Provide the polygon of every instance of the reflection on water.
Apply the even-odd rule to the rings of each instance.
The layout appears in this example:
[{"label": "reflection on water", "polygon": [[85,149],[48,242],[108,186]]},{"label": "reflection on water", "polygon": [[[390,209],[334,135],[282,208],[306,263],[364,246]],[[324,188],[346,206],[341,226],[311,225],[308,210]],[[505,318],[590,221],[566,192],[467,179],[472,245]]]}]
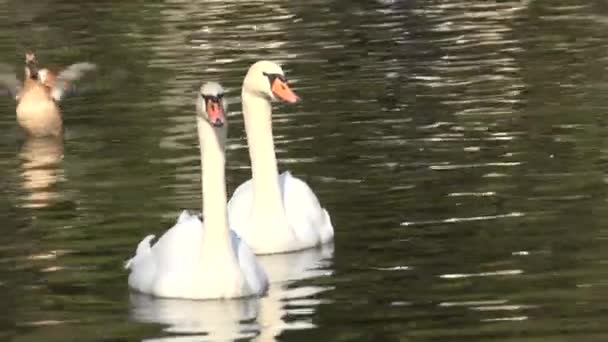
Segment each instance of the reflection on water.
[{"label": "reflection on water", "polygon": [[[313,316],[317,307],[322,302],[318,298],[321,293],[330,289],[325,286],[316,286],[301,284],[294,284],[294,282],[316,277],[329,276],[333,273],[331,266],[334,248],[333,243],[324,245],[318,249],[312,249],[294,253],[263,256],[259,256],[259,261],[268,274],[271,285],[266,296],[261,299],[258,321],[262,328],[256,341],[273,341],[286,329],[309,329],[315,327],[309,318]],[[287,322],[286,317],[290,318]]]},{"label": "reflection on water", "polygon": [[40,208],[48,206],[59,197],[58,192],[54,189],[53,185],[60,181],[64,180],[64,174],[61,162],[63,158],[64,148],[62,139],[46,138],[39,138],[35,139],[29,139],[24,142],[19,153],[19,157],[21,161],[21,186],[25,193],[23,207],[34,208]]},{"label": "reflection on water", "polygon": [[[13,307],[0,312],[0,336],[14,334],[23,340],[94,340],[102,330],[107,340],[140,340],[145,337],[194,337],[300,341],[485,340],[523,341],[561,339],[600,340],[607,334],[606,308],[608,215],[606,195],[608,84],[608,7],[600,1],[479,1],[315,0],[295,2],[282,0],[242,1],[83,2],[52,0],[26,4],[17,0],[5,0],[0,8],[0,45],[6,52],[0,62],[21,68],[24,47],[32,48],[49,64],[65,65],[75,60],[89,60],[99,65],[101,90],[64,102],[66,137],[62,160],[59,146],[16,146],[11,131],[15,126],[14,101],[0,97],[0,173],[2,233],[0,240],[0,290]],[[143,235],[162,232],[174,222],[175,212],[200,207],[200,167],[193,104],[196,89],[207,79],[223,82],[231,101],[226,173],[228,193],[251,176],[239,98],[241,84],[248,65],[261,58],[281,61],[302,102],[292,106],[276,105],[273,123],[279,167],[307,181],[331,214],[336,230],[336,254],[329,267],[315,257],[261,258],[274,284],[266,297],[252,301],[184,304],[129,297],[125,272],[119,267]],[[119,72],[122,82],[114,82],[113,72]]]},{"label": "reflection on water", "polygon": [[130,300],[132,311],[132,316],[136,321],[150,323],[159,323],[167,326],[165,331],[172,334],[182,334],[177,336],[157,337],[146,341],[228,341],[241,338],[252,337],[258,333],[260,329],[254,321],[258,313],[258,304],[257,299],[249,299],[214,301],[195,301],[168,299],[160,299],[140,294],[131,293]]},{"label": "reflection on water", "polygon": [[[177,335],[147,339],[147,341],[227,341],[237,339],[255,337],[255,341],[274,341],[285,329],[308,329],[316,326],[307,318],[314,314],[315,308],[321,301],[315,297],[329,288],[325,287],[300,285],[294,286],[294,282],[314,277],[331,275],[331,259],[333,255],[333,245],[329,244],[320,248],[295,253],[266,256],[261,256],[259,260],[268,274],[271,285],[266,297],[234,300],[210,301],[195,301],[153,298],[149,296],[134,293],[130,293],[131,313],[133,318],[140,322],[152,322],[167,325],[166,332]],[[284,320],[289,316],[289,321]]]}]

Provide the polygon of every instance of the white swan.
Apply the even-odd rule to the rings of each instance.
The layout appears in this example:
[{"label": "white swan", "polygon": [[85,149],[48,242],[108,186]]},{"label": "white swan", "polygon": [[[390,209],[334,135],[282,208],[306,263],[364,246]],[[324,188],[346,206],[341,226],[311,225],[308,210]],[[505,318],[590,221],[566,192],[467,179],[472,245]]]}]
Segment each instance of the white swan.
[{"label": "white swan", "polygon": [[267,273],[271,284],[266,295],[262,298],[251,297],[237,300],[225,301],[198,301],[178,299],[161,299],[135,293],[130,293],[130,315],[135,321],[149,323],[163,324],[163,337],[151,336],[150,341],[223,341],[230,341],[246,339],[254,341],[277,341],[284,330],[292,330],[309,329],[315,327],[314,317],[318,306],[326,296],[321,293],[333,287],[302,281],[306,279],[326,277],[332,274],[333,243],[329,243],[316,248],[290,253],[260,256],[258,260]]},{"label": "white swan", "polygon": [[197,299],[232,298],[264,294],[268,286],[267,276],[258,263],[255,256],[247,246],[234,232],[229,229],[226,202],[224,145],[226,137],[225,112],[225,102],[223,98],[223,89],[219,84],[210,82],[202,86],[197,101],[197,120],[200,145],[202,174],[204,227],[199,218],[184,211],[176,222],[153,246],[149,245],[154,235],[147,235],[138,245],[135,256],[124,265],[130,272],[128,282],[130,287],[137,291],[161,297]]},{"label": "white swan", "polygon": [[287,84],[281,67],[270,61],[259,61],[251,66],[243,82],[242,93],[243,112],[252,167],[252,178],[239,186],[228,203],[229,218],[231,225],[257,254],[267,254],[289,252],[317,246],[332,240],[334,233],[330,218],[326,210],[322,208],[311,188],[303,181],[286,172],[279,175],[272,136],[271,100],[278,98],[290,103],[295,103],[299,99]]}]

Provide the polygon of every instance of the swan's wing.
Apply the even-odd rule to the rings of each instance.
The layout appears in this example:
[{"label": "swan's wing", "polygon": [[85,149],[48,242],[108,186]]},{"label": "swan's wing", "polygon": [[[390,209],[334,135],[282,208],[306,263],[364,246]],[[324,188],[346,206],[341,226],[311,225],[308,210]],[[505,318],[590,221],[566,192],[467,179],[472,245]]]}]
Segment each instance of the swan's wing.
[{"label": "swan's wing", "polygon": [[283,201],[289,223],[294,230],[299,240],[308,242],[317,241],[313,244],[325,243],[333,239],[334,232],[329,215],[326,210],[322,208],[316,196],[310,187],[303,181],[293,176],[287,171],[279,175],[279,180],[283,197]]},{"label": "swan's wing", "polygon": [[[334,233],[332,224],[329,215],[326,210],[322,208],[317,198],[311,188],[303,181],[294,177],[288,172],[284,172],[279,177],[279,181],[285,209],[289,225],[294,231],[299,241],[304,245],[311,246],[330,241],[333,239]],[[250,214],[252,209],[253,195],[253,184],[250,179],[239,186],[235,191],[228,204],[229,221],[232,229],[241,235],[247,236],[245,231],[249,228]]]},{"label": "swan's wing", "polygon": [[11,66],[4,64],[0,64],[0,92],[5,96],[10,96],[17,100],[18,100],[18,95],[21,89],[21,82],[17,78]]},{"label": "swan's wing", "polygon": [[97,67],[94,63],[82,62],[73,64],[60,72],[54,82],[51,93],[52,97],[57,101],[61,101],[67,95],[76,93],[76,89],[74,85],[74,82],[80,79],[87,73],[97,69]]},{"label": "swan's wing", "polygon": [[126,269],[131,269],[132,266],[138,262],[138,260],[145,259],[150,252],[151,248],[151,242],[155,237],[155,235],[148,235],[137,245],[135,256],[125,262],[124,267]]},{"label": "swan's wing", "polygon": [[200,252],[202,240],[202,222],[195,216],[184,211],[180,216],[177,223],[163,234],[154,245],[150,247],[151,234],[138,244],[135,257],[129,260],[125,266],[131,271],[129,278],[129,285],[136,290],[147,293],[152,293],[157,286],[170,287],[178,287],[191,276],[192,270],[196,267],[195,263]]},{"label": "swan's wing", "polygon": [[148,292],[154,284],[154,280],[157,273],[156,268],[157,270],[156,264],[151,253],[151,241],[154,237],[154,235],[148,235],[138,244],[135,256],[130,259],[124,264],[124,268],[130,271],[128,282],[131,288],[143,292]]},{"label": "swan's wing", "polygon": [[160,237],[157,242],[152,248],[153,253],[159,268],[159,272],[170,272],[174,273],[189,272],[195,267],[195,262],[200,254],[200,249],[202,244],[203,232],[203,227],[202,223],[197,216],[188,214],[185,210],[180,216],[178,222]]},{"label": "swan's wing", "polygon": [[237,258],[238,263],[252,292],[252,293],[261,294],[265,293],[268,289],[269,281],[266,273],[259,263],[255,255],[246,243],[231,229],[231,240],[233,249]]}]

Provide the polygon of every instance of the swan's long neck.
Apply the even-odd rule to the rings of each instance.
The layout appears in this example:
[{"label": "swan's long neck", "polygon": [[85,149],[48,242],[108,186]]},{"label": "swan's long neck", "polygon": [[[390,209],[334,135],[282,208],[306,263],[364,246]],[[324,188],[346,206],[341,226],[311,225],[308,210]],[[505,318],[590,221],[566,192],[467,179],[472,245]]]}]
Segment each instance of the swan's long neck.
[{"label": "swan's long neck", "polygon": [[197,117],[197,121],[201,158],[202,199],[203,211],[203,218],[205,227],[204,232],[204,236],[205,244],[220,245],[223,243],[229,243],[229,231],[226,202],[227,199],[225,183],[225,164],[224,145],[226,138],[226,127],[214,128],[205,120]]},{"label": "swan's long neck", "polygon": [[252,168],[253,195],[254,194],[252,211],[255,213],[284,213],[279,184],[278,171],[272,131],[271,104],[269,100],[243,90],[242,94],[243,108],[243,112]]}]

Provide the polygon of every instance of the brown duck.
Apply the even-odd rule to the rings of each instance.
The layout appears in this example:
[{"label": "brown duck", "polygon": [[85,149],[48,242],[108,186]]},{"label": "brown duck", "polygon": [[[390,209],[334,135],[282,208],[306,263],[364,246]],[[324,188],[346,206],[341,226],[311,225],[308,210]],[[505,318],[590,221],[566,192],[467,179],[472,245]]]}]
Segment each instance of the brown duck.
[{"label": "brown duck", "polygon": [[16,114],[17,123],[28,136],[35,137],[63,136],[63,122],[61,112],[58,104],[69,90],[73,82],[79,79],[87,72],[96,69],[95,63],[79,63],[73,64],[56,74],[47,68],[39,68],[36,56],[29,51],[25,56],[24,82],[21,86],[15,76],[0,75],[0,80],[11,92],[17,101]]}]

